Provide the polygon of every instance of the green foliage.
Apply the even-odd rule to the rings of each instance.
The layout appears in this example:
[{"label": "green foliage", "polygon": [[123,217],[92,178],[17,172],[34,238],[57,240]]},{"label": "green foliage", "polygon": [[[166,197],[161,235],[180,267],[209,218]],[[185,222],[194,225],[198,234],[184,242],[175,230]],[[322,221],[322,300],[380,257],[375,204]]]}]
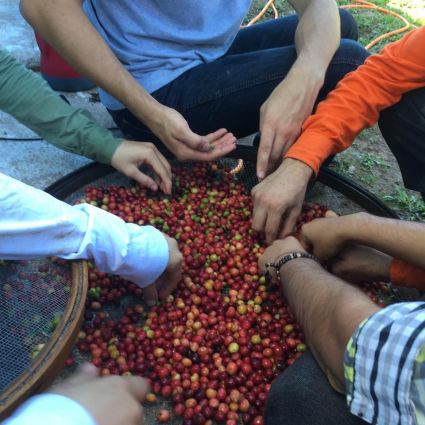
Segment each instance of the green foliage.
[{"label": "green foliage", "polygon": [[376,167],[382,167],[387,168],[391,167],[389,165],[384,159],[377,155],[368,153],[361,153],[360,156],[360,161],[363,169],[365,170],[369,170],[376,169]]},{"label": "green foliage", "polygon": [[[379,36],[393,30],[399,29],[404,26],[403,22],[397,18],[379,11],[368,9],[350,9],[359,26],[359,31],[360,35],[359,42],[366,45]],[[420,26],[425,25],[425,0],[368,0],[377,6],[387,9],[404,17],[411,24],[415,26]],[[286,0],[275,0],[276,9],[278,10],[279,16],[294,13],[294,10]],[[259,13],[267,1],[255,0],[244,22],[245,24]],[[394,41],[402,37],[404,33],[394,36],[379,43],[371,49],[371,52],[377,52],[389,42]],[[261,20],[273,19],[274,15],[273,9],[269,8]],[[348,0],[337,0],[338,6],[351,5],[355,4]]]},{"label": "green foliage", "polygon": [[425,202],[418,196],[414,194],[409,194],[406,190],[399,188],[394,195],[390,195],[384,196],[384,200],[388,202],[389,205],[397,209],[402,217],[410,220],[421,221],[425,220]]},{"label": "green foliage", "polygon": [[[350,9],[358,24],[360,37],[359,42],[365,46],[372,41],[381,35],[400,28],[404,27],[405,24],[399,19],[391,15],[370,9]],[[418,26],[425,24],[425,14],[422,15],[422,12],[425,7],[425,0],[416,0],[406,1],[394,0],[390,1],[384,0],[374,0],[371,2],[378,6],[390,10],[406,18],[410,24]],[[402,33],[383,40],[371,48],[371,52],[378,52],[388,43],[396,40],[402,37],[406,33]],[[347,0],[339,0],[337,4],[342,5],[354,4]],[[422,3],[422,8],[416,8],[417,3]]]}]

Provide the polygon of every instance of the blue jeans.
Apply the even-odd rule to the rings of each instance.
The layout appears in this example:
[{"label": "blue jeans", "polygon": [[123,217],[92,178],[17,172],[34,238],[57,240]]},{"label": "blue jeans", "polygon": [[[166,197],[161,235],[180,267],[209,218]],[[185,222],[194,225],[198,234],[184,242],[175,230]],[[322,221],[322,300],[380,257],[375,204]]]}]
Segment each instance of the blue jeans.
[{"label": "blue jeans", "polygon": [[[238,138],[258,132],[260,108],[276,86],[283,80],[296,59],[294,37],[298,21],[296,14],[251,26],[240,30],[228,52],[220,58],[210,63],[203,64],[189,70],[173,81],[152,94],[159,102],[180,112],[188,122],[192,130],[200,134],[206,134],[223,127],[228,129]],[[356,22],[348,12],[340,9],[342,41],[328,68],[324,84],[318,96],[318,101],[322,100],[344,75],[356,69],[368,56],[367,51],[355,41],[358,35]],[[141,122],[127,109],[116,111],[109,111],[118,126],[126,137],[130,137],[134,140],[157,142],[156,138],[146,126]]]},{"label": "blue jeans", "polygon": [[311,353],[307,351],[289,368],[273,381],[270,392],[267,397],[264,415],[265,425],[365,425],[366,422],[350,413],[347,407],[345,397],[332,389],[326,377]]},{"label": "blue jeans", "polygon": [[404,94],[399,102],[386,110],[382,111],[379,122],[379,126],[382,134],[387,144],[396,158],[402,175],[405,187],[421,192],[425,202],[425,87],[423,87]]}]

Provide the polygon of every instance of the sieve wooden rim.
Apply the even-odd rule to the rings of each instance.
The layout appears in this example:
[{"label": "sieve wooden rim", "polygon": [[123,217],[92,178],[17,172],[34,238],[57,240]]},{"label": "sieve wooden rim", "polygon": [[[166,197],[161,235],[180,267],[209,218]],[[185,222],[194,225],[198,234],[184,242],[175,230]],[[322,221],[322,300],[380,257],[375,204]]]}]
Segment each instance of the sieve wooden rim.
[{"label": "sieve wooden rim", "polygon": [[88,267],[86,261],[77,261],[72,263],[71,278],[71,291],[60,322],[43,348],[40,352],[30,364],[28,368],[4,391],[0,395],[0,421],[6,417],[23,402],[31,396],[46,389],[53,381],[57,377],[58,373],[63,366],[74,344],[81,326],[83,317],[88,285]]}]

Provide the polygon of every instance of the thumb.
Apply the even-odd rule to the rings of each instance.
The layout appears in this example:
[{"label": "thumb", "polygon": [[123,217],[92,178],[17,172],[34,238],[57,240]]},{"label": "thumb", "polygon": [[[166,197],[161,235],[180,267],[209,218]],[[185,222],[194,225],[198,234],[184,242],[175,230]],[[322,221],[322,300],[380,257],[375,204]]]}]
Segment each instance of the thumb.
[{"label": "thumb", "polygon": [[338,217],[338,214],[332,210],[327,210],[325,214],[326,219],[327,218],[332,217]]},{"label": "thumb", "polygon": [[212,133],[210,133],[202,137],[208,144],[210,144],[221,139],[224,136],[228,134],[232,136],[234,136],[230,133],[229,133],[227,129],[223,128],[220,129]]},{"label": "thumb", "polygon": [[188,126],[186,132],[184,135],[184,139],[181,140],[182,142],[188,146],[188,147],[198,151],[204,152],[208,152],[210,149],[210,143],[208,139],[197,134],[191,131],[189,127]]},{"label": "thumb", "polygon": [[143,289],[143,293],[144,299],[147,305],[151,306],[155,305],[158,301],[158,293],[156,285],[156,283],[153,283]]},{"label": "thumb", "polygon": [[76,375],[79,378],[85,380],[89,380],[98,376],[98,369],[91,363],[86,362],[82,364],[77,368]]},{"label": "thumb", "polygon": [[130,393],[131,393],[133,397],[139,401],[144,401],[146,394],[150,391],[150,387],[148,382],[146,379],[136,376],[128,376],[123,378],[128,384]]},{"label": "thumb", "polygon": [[310,239],[306,233],[305,228],[306,225],[305,225],[301,227],[301,228],[299,236],[299,241],[303,247],[306,251],[310,251],[313,249],[313,245]]},{"label": "thumb", "polygon": [[[83,384],[91,381],[98,376],[98,370],[93,364],[89,363],[84,363],[79,366],[76,371],[69,380],[67,380],[68,383],[74,385]],[[59,388],[60,386],[62,384],[59,384]]]},{"label": "thumb", "polygon": [[[291,210],[287,212],[280,235],[279,234],[279,239],[282,239],[290,235],[293,231],[295,227],[297,219],[301,211],[301,208],[292,208]],[[302,243],[304,249],[306,248],[305,247]]]}]

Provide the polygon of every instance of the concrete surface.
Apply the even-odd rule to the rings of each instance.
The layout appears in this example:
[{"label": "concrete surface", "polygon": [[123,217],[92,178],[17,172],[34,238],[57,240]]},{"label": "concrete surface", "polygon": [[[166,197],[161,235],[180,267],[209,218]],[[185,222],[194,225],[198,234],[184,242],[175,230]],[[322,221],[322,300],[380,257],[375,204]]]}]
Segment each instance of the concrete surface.
[{"label": "concrete surface", "polygon": [[[0,113],[0,172],[4,173],[39,188],[45,188],[59,178],[88,163],[88,159],[77,155],[65,152],[53,146],[38,138],[38,136],[5,113]],[[66,93],[65,95],[73,106],[89,109],[98,123],[108,128],[114,128],[114,123],[105,109],[100,103],[91,101],[92,95],[86,93]]]},{"label": "concrete surface", "polygon": [[[4,173],[39,188],[44,188],[63,176],[89,162],[87,158],[65,152],[39,139],[38,136],[5,113],[0,112],[0,172]],[[21,16],[19,10],[19,0],[0,0],[0,46],[28,67],[35,70],[39,68],[39,52],[34,38],[34,34],[31,28]],[[105,109],[99,102],[94,102],[92,93],[86,92],[64,94],[73,106],[85,108],[89,110],[100,124],[109,128],[114,127],[114,123]]]},{"label": "concrete surface", "polygon": [[30,68],[37,68],[39,64],[39,53],[34,36],[33,30],[22,17],[19,11],[19,0],[0,0],[0,46],[9,52],[16,58]]}]

